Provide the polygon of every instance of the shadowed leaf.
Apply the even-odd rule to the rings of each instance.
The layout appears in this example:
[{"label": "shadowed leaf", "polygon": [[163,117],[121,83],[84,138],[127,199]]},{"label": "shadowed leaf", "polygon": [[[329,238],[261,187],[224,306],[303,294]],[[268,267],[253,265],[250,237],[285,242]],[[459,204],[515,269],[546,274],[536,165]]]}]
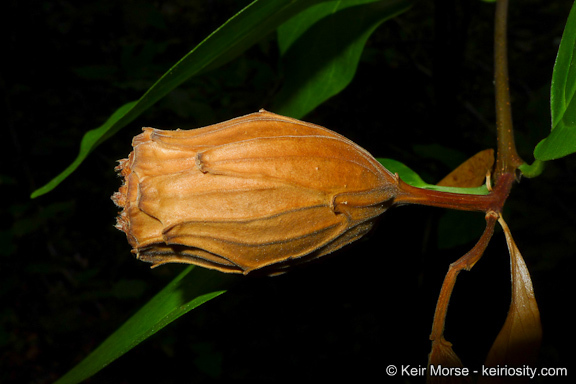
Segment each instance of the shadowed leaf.
[{"label": "shadowed leaf", "polygon": [[232,275],[223,274],[201,268],[190,266],[179,275],[112,334],[98,347],[77,365],[58,380],[55,384],[72,384],[79,383],[91,376],[170,323],[194,308],[224,293],[233,280]]},{"label": "shadowed leaf", "polygon": [[114,112],[111,116],[103,125],[86,133],[82,139],[78,156],[66,169],[48,183],[32,193],[30,197],[35,198],[51,191],[72,173],[96,147],[131,122],[174,89],[193,76],[197,75],[216,68],[230,61],[271,32],[291,17],[306,8],[324,0],[278,0],[272,1],[256,0],[227,21],[188,53],[171,68],[138,100],[127,103]]},{"label": "shadowed leaf", "polygon": [[301,118],[331,97],[343,90],[353,78],[366,42],[377,27],[385,21],[407,10],[413,2],[409,0],[355,0],[347,2],[337,1],[319,4],[303,12],[283,25],[279,30],[279,44],[287,77],[272,109],[277,113],[296,118]]}]

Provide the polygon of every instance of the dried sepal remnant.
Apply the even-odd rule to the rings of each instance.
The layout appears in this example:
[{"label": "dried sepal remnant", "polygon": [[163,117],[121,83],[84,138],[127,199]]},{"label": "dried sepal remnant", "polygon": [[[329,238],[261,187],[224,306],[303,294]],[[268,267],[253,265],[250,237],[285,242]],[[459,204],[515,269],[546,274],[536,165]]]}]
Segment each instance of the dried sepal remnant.
[{"label": "dried sepal remnant", "polygon": [[[512,290],[510,307],[504,324],[492,346],[485,363],[486,366],[494,367],[498,365],[514,367],[531,366],[536,361],[542,338],[542,329],[539,311],[529,271],[520,252],[504,219],[500,216],[499,221],[504,231],[510,255]],[[495,382],[506,382],[503,380]]]},{"label": "dried sepal remnant", "polygon": [[147,128],[133,139],[133,149],[128,158],[120,161],[117,169],[125,181],[111,199],[121,208],[116,227],[125,232],[137,258],[158,265],[173,262],[194,264],[226,272],[247,274],[257,269],[270,274],[279,273],[291,266],[332,252],[361,237],[370,230],[376,218],[390,206],[397,192],[398,180],[372,157],[368,152],[343,136],[322,127],[262,110],[256,113],[199,129],[170,131]]},{"label": "dried sepal remnant", "polygon": [[487,174],[491,173],[494,165],[494,149],[486,149],[476,154],[465,161],[452,171],[437,184],[439,186],[445,186],[467,188],[471,188],[478,187],[484,184],[486,180]]}]

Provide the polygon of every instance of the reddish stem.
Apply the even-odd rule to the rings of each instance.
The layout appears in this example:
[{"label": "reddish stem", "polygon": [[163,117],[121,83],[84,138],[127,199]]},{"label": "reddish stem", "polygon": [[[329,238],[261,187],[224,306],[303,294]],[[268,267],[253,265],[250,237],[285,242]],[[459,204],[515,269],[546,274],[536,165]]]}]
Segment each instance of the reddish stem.
[{"label": "reddish stem", "polygon": [[484,232],[479,240],[471,250],[455,262],[449,265],[449,269],[445,277],[437,303],[430,338],[433,341],[439,341],[443,340],[443,334],[448,306],[453,289],[455,285],[456,279],[461,270],[470,270],[482,256],[492,237],[494,230],[495,224],[499,216],[496,212],[491,211],[486,214],[486,220],[487,224]]},{"label": "reddish stem", "polygon": [[[467,253],[455,262],[451,264],[445,277],[437,303],[430,338],[433,342],[431,360],[435,351],[444,351],[449,344],[445,340],[443,334],[449,301],[459,272],[464,269],[470,270],[482,256],[493,235],[495,223],[499,218],[514,181],[516,169],[524,163],[516,151],[513,130],[508,74],[506,29],[507,25],[508,0],[498,0],[496,5],[494,45],[495,69],[495,87],[497,138],[497,154],[494,189],[487,195],[465,195],[440,192],[413,187],[399,180],[398,184],[399,192],[395,199],[395,204],[399,205],[408,204],[416,204],[470,211],[481,211],[486,213],[486,229],[476,245]],[[434,348],[440,345],[441,343],[443,348]],[[453,356],[452,352],[445,356]]]},{"label": "reddish stem", "polygon": [[514,181],[514,176],[508,172],[500,175],[493,190],[487,195],[479,195],[450,193],[419,188],[411,186],[400,180],[398,185],[399,191],[394,201],[395,205],[414,204],[469,211],[478,211],[487,213],[488,211],[500,212],[508,196]]}]

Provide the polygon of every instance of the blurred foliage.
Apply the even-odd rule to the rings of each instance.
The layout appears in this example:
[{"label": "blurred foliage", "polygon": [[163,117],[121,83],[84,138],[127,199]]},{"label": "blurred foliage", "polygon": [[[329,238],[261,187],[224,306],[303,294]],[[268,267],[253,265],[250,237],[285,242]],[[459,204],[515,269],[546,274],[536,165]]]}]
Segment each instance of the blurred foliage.
[{"label": "blurred foliage", "polygon": [[[3,151],[0,182],[6,202],[0,206],[3,223],[0,234],[0,382],[51,383],[73,366],[185,267],[175,265],[154,269],[134,260],[122,234],[113,228],[116,210],[109,198],[120,184],[112,169],[130,151],[130,140],[144,125],[167,129],[198,127],[270,107],[284,77],[274,34],[226,66],[189,81],[101,147],[54,193],[31,201],[27,196],[67,165],[77,152],[77,144],[85,131],[102,123],[117,106],[138,97],[173,63],[248,2],[237,0],[201,1],[48,1],[9,0],[3,14],[5,28],[0,86],[0,118],[8,149]],[[179,382],[184,374],[189,382],[297,379],[373,378],[388,364],[425,365],[429,346],[427,338],[440,285],[449,264],[469,249],[473,243],[448,227],[467,223],[469,214],[454,218],[435,208],[409,207],[388,211],[372,236],[322,262],[273,279],[251,279],[172,324],[88,381],[94,383]],[[439,0],[420,3],[407,13],[379,27],[369,39],[353,82],[345,90],[309,114],[305,119],[340,132],[378,156],[398,159],[415,170],[431,184],[452,170],[444,154],[456,151],[467,156],[494,145],[492,66],[492,4],[474,0]],[[574,155],[550,163],[540,177],[523,181],[513,190],[505,216],[531,272],[545,332],[540,364],[547,367],[570,367],[571,349],[565,336],[570,327],[565,295],[570,292],[576,245],[576,161]],[[510,73],[517,143],[521,155],[530,162],[533,147],[550,131],[549,89],[554,59],[572,1],[528,0],[511,4],[509,27]],[[509,263],[504,237],[500,233],[472,272],[460,275],[448,315],[447,336],[467,365],[479,367],[504,319],[509,301]]]}]

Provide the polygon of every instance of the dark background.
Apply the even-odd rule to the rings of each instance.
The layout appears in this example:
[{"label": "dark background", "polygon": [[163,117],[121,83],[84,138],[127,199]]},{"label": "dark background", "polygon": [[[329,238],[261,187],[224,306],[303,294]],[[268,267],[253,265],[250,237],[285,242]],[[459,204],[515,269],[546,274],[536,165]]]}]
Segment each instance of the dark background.
[{"label": "dark background", "polygon": [[[153,270],[133,259],[124,235],[112,227],[117,210],[108,197],[121,185],[114,172],[115,161],[128,155],[131,139],[144,125],[167,129],[199,127],[269,107],[282,82],[283,73],[273,34],[225,67],[189,81],[97,149],[78,170],[51,193],[31,201],[28,195],[64,169],[75,158],[82,134],[100,125],[119,105],[138,98],[171,65],[248,2],[239,0],[203,1],[117,1],[8,1],[4,2],[0,114],[2,138],[0,268],[0,383],[50,383],[70,369],[185,267],[174,264]],[[430,345],[428,338],[437,296],[448,265],[467,251],[482,231],[482,215],[457,213],[423,207],[405,207],[389,210],[369,237],[323,261],[276,278],[243,278],[231,291],[184,316],[94,376],[89,383],[272,381],[310,379],[388,380],[383,369],[391,363],[425,367]],[[421,1],[411,11],[381,26],[368,42],[355,79],[349,87],[305,118],[346,135],[377,156],[398,159],[416,170],[429,182],[438,181],[463,159],[494,144],[492,65],[492,33],[493,5],[474,0]],[[534,180],[524,179],[514,189],[507,204],[506,219],[530,269],[545,331],[539,364],[544,367],[567,367],[573,375],[573,351],[568,342],[572,324],[568,319],[574,292],[572,281],[576,240],[576,161],[574,155],[548,164],[545,173]],[[511,2],[510,29],[510,71],[515,123],[520,154],[530,163],[532,148],[549,132],[549,81],[571,1],[528,0]],[[499,230],[482,260],[471,271],[460,274],[448,315],[446,335],[466,366],[479,368],[505,317],[510,297],[509,260],[503,235]],[[400,382],[423,382],[423,378],[395,378]]]}]

